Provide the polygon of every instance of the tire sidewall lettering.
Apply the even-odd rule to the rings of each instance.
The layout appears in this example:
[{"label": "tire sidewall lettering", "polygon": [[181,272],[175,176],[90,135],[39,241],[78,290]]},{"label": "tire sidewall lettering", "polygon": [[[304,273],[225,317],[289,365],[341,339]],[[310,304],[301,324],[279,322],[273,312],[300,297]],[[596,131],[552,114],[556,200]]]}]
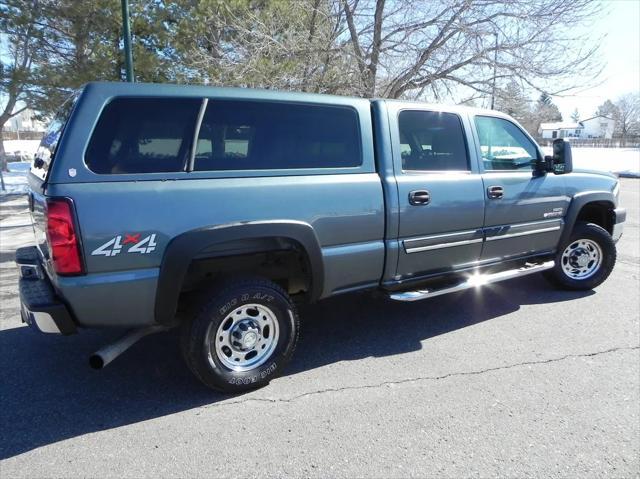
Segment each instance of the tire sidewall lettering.
[{"label": "tire sidewall lettering", "polygon": [[231,377],[228,381],[229,384],[234,385],[247,385],[261,381],[265,380],[268,376],[275,372],[277,368],[277,363],[274,361],[267,367],[258,373],[252,374],[248,376],[236,377]]},{"label": "tire sidewall lettering", "polygon": [[232,309],[236,306],[238,302],[237,298],[233,298],[222,306],[219,310],[219,314],[223,316],[227,314],[226,313]]},{"label": "tire sidewall lettering", "polygon": [[229,311],[234,308],[240,304],[249,302],[254,301],[262,301],[267,303],[271,303],[275,300],[274,296],[266,293],[257,292],[252,294],[248,293],[244,293],[238,298],[233,298],[226,303],[219,310],[219,315],[225,315]]}]

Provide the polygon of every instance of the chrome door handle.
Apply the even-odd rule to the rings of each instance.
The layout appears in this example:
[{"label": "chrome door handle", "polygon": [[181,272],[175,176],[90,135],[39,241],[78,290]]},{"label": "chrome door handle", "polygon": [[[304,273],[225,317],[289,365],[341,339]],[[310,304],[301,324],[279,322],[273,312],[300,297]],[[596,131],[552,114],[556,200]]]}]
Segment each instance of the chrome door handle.
[{"label": "chrome door handle", "polygon": [[504,190],[502,186],[489,186],[487,189],[487,194],[488,198],[493,199],[499,199],[503,198],[504,194]]},{"label": "chrome door handle", "polygon": [[425,190],[414,190],[409,193],[409,203],[412,205],[426,205],[430,203],[430,193]]}]

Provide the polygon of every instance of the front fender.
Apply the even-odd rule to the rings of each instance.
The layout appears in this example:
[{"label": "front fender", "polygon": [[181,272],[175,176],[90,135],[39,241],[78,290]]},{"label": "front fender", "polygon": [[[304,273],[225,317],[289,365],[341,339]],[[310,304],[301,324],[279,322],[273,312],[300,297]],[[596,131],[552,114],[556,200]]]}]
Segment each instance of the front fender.
[{"label": "front fender", "polygon": [[303,222],[284,220],[280,221],[265,221],[237,223],[211,226],[188,231],[172,239],[166,247],[160,269],[155,304],[155,319],[158,324],[170,324],[176,313],[179,296],[183,282],[190,264],[195,257],[204,250],[216,244],[248,239],[281,237],[294,240],[304,248],[308,259],[311,276],[310,297],[312,301],[320,297],[324,282],[324,268],[321,249],[316,235],[311,225]]}]

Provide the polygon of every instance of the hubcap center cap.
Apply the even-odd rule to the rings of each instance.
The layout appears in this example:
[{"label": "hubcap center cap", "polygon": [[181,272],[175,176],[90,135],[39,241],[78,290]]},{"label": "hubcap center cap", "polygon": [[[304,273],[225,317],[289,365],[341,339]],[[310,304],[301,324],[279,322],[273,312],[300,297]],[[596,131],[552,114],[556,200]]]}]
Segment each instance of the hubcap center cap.
[{"label": "hubcap center cap", "polygon": [[583,267],[587,266],[589,261],[589,259],[588,255],[584,254],[580,254],[582,255],[578,256],[577,261],[578,266]]},{"label": "hubcap center cap", "polygon": [[242,342],[243,346],[248,349],[254,347],[258,340],[258,337],[256,333],[252,331],[248,331],[243,335]]}]

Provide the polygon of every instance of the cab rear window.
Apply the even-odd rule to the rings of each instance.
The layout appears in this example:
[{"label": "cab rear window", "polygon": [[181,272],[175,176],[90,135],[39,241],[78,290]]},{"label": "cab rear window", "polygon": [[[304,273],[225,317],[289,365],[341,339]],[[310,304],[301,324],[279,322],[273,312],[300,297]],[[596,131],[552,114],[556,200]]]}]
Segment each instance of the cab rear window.
[{"label": "cab rear window", "polygon": [[456,114],[434,111],[407,110],[400,112],[398,120],[402,163],[404,171],[469,171],[469,163],[464,132],[460,118]]},{"label": "cab rear window", "polygon": [[118,98],[113,100],[105,107],[95,128],[85,156],[86,165],[94,172],[101,174],[116,174],[170,172],[184,171],[189,154],[196,120],[201,103],[201,99],[141,98]]}]

